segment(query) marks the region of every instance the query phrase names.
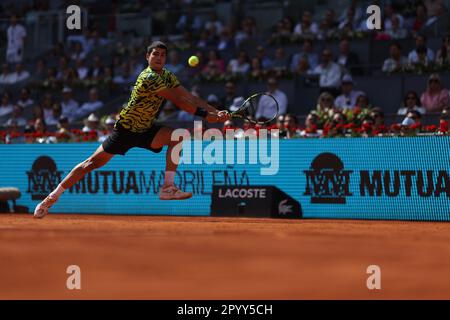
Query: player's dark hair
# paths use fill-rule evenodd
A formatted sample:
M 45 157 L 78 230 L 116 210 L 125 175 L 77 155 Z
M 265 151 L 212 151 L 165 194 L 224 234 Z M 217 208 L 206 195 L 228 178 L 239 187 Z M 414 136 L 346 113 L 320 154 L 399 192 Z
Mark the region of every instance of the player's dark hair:
M 147 53 L 151 53 L 155 48 L 165 49 L 167 54 L 167 50 L 168 51 L 166 44 L 161 41 L 153 41 L 147 48 Z

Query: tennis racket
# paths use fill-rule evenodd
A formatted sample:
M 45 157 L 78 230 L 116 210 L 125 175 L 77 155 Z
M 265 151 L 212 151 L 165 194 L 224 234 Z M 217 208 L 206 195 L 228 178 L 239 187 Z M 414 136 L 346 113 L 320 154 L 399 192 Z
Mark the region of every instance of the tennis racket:
M 249 121 L 250 123 L 262 125 L 268 124 L 278 117 L 279 109 L 279 105 L 276 99 L 271 95 L 267 93 L 255 93 L 244 100 L 239 109 L 235 111 L 230 113 L 231 118 L 243 119 Z M 263 98 L 263 103 L 271 109 L 270 115 L 262 120 L 258 121 L 258 120 L 254 118 L 258 104 L 261 100 Z

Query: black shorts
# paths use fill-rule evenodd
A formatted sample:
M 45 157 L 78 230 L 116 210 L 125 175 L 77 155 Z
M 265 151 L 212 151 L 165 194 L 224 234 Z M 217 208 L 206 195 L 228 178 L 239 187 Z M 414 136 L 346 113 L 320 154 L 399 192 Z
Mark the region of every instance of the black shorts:
M 138 133 L 132 132 L 124 128 L 120 124 L 116 124 L 116 127 L 113 132 L 102 144 L 103 150 L 110 154 L 116 154 L 125 155 L 127 151 L 134 147 L 143 148 L 151 151 L 157 153 L 161 152 L 162 148 L 157 149 L 151 148 L 151 144 L 158 131 L 163 127 L 155 124 L 146 132 Z

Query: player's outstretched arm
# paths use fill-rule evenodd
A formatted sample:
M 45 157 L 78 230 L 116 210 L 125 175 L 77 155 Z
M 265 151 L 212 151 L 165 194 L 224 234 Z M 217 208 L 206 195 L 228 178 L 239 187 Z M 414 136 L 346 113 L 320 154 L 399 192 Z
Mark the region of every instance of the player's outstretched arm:
M 205 110 L 205 114 L 203 117 L 209 122 L 223 122 L 229 119 L 229 114 L 225 111 L 220 111 L 215 108 L 211 106 L 204 100 L 193 95 L 184 88 L 180 86 L 175 88 L 168 88 L 161 90 L 157 94 L 172 102 L 178 107 L 183 110 L 192 114 L 198 115 L 199 108 Z
M 194 105 L 203 109 L 209 112 L 216 113 L 220 112 L 217 109 L 210 105 L 204 100 L 200 98 L 195 96 L 192 94 L 182 86 L 181 85 L 173 89 L 177 96 L 178 96 L 183 100 L 192 105 Z

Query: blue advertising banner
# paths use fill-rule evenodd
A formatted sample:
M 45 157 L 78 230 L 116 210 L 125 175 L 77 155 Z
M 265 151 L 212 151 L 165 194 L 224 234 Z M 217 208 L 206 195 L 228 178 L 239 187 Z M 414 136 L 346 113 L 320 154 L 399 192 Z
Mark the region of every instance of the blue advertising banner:
M 164 179 L 165 152 L 155 154 L 143 149 L 132 149 L 124 156 L 116 156 L 105 166 L 85 176 L 83 180 L 65 192 L 50 212 L 71 213 L 192 215 L 206 216 L 210 214 L 212 185 L 274 185 L 301 203 L 304 218 L 392 219 L 407 220 L 450 220 L 450 165 L 449 137 L 413 137 L 409 138 L 352 138 L 279 140 L 279 159 L 273 156 L 271 166 L 277 170 L 274 175 L 263 175 L 261 169 L 270 166 L 266 162 L 262 164 L 220 164 L 181 164 L 174 182 L 184 190 L 193 192 L 195 197 L 184 201 L 161 201 L 158 197 L 158 191 Z M 0 187 L 9 186 L 20 188 L 22 195 L 17 204 L 27 206 L 32 210 L 74 166 L 89 156 L 99 144 L 76 144 L 32 145 L 18 144 L 14 145 L 0 145 Z M 203 149 L 208 148 L 208 142 L 204 142 Z M 242 153 L 238 148 L 233 153 Z M 248 154 L 248 147 L 244 153 Z

